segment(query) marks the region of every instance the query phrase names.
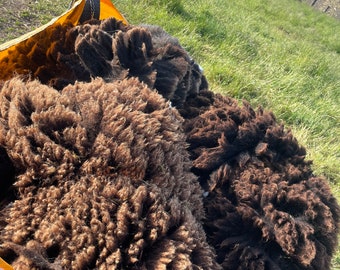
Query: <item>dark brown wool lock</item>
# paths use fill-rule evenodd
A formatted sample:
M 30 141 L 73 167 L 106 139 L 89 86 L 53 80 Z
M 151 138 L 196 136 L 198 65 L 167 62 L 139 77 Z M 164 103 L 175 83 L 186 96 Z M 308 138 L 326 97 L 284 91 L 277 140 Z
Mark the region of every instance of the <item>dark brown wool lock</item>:
M 272 113 L 254 109 L 246 102 L 241 106 L 233 99 L 209 92 L 207 82 L 199 67 L 175 39 L 156 26 L 126 26 L 112 18 L 104 21 L 92 20 L 78 26 L 55 30 L 63 41 L 55 40 L 45 54 L 30 48 L 32 65 L 25 67 L 18 57 L 18 74 L 28 74 L 31 70 L 34 77 L 62 92 L 34 82 L 24 83 L 15 79 L 3 85 L 1 93 L 1 161 L 12 166 L 6 166 L 9 181 L 14 182 L 19 194 L 13 193 L 6 202 L 17 199 L 2 210 L 7 221 L 0 223 L 5 233 L 1 237 L 1 255 L 20 266 L 24 265 L 56 269 L 61 266 L 124 269 L 252 269 L 327 270 L 336 247 L 339 229 L 340 209 L 325 179 L 314 175 L 309 161 L 305 160 L 306 150 L 299 145 L 291 132 L 278 123 Z M 156 92 L 172 103 L 171 108 Z M 104 81 L 90 79 L 94 77 L 102 77 Z M 147 84 L 149 89 L 139 83 L 137 79 Z M 78 80 L 89 82 L 85 84 L 74 83 Z M 201 198 L 204 193 L 203 208 Z
M 194 118 L 186 120 L 184 125 L 190 147 L 190 151 L 193 162 L 193 169 L 206 193 L 204 204 L 206 215 L 204 226 L 208 241 L 216 249 L 217 259 L 224 269 L 329 269 L 331 258 L 336 249 L 340 214 L 339 207 L 325 179 L 313 175 L 310 162 L 304 160 L 305 149 L 299 146 L 292 134 L 277 123 L 273 115 L 262 110 L 254 111 L 246 102 L 242 108 L 232 99 L 215 94 L 215 100 L 205 112 Z
M 134 79 L 125 80 L 107 84 L 98 79 L 87 84 L 80 83 L 67 87 L 60 93 L 35 81 L 25 83 L 18 79 L 13 79 L 1 85 L 1 106 L 0 145 L 5 149 L 15 168 L 15 185 L 18 191 L 13 202 L 2 209 L 0 256 L 5 259 L 17 269 L 163 269 L 191 269 L 198 267 L 205 269 L 217 269 L 213 252 L 207 243 L 201 224 L 203 211 L 200 187 L 190 169 L 184 134 L 181 130 L 182 118 L 162 97 Z

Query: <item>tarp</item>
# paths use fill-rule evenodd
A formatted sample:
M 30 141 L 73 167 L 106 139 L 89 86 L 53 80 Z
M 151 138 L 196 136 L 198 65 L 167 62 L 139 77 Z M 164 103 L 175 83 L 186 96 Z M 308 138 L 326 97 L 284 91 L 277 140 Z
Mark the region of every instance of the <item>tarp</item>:
M 71 22 L 72 24 L 77 25 L 82 14 L 87 0 L 79 0 L 72 4 L 71 8 L 58 17 L 54 18 L 46 24 L 38 28 L 33 31 L 26 34 L 10 41 L 0 45 L 0 63 L 6 58 L 11 57 L 11 51 L 16 50 L 16 46 L 17 46 L 22 42 L 27 42 L 30 38 L 34 38 L 38 34 L 40 35 L 43 31 L 47 31 L 49 27 L 53 27 L 56 25 L 61 25 L 67 22 Z M 112 3 L 110 0 L 96 0 L 100 2 L 100 10 L 99 19 L 105 19 L 111 17 L 113 17 L 119 20 L 123 21 L 123 23 L 128 24 L 124 17 Z

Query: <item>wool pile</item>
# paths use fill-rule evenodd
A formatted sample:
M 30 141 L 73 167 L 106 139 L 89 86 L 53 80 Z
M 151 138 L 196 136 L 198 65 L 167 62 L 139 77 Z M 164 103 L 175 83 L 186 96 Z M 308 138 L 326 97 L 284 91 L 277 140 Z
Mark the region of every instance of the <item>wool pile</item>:
M 311 168 L 311 162 L 305 160 L 306 151 L 298 143 L 289 130 L 278 124 L 273 114 L 259 109 L 255 112 L 247 102 L 241 107 L 232 99 L 215 94 L 214 102 L 205 112 L 194 118 L 187 120 L 184 125 L 193 164 L 193 169 L 206 193 L 204 204 L 207 215 L 204 224 L 209 243 L 215 248 L 218 262 L 226 269 L 330 269 L 331 256 L 335 252 L 339 227 L 339 207 L 325 179 L 314 175 Z
M 24 83 L 16 78 L 3 84 L 1 91 L 1 111 L 0 142 L 15 166 L 16 179 L 14 184 L 18 191 L 17 198 L 2 210 L 1 258 L 11 259 L 13 266 L 19 269 L 68 269 L 166 269 L 193 269 L 198 266 L 204 269 L 216 269 L 213 252 L 207 243 L 201 224 L 203 210 L 200 187 L 191 171 L 179 114 L 160 96 L 135 79 L 106 84 L 99 79 L 87 84 L 80 83 L 67 87 L 61 93 L 35 81 Z
M 0 255 L 21 267 L 44 269 L 72 268 L 77 269 L 255 269 L 259 270 L 278 269 L 320 270 L 330 269 L 330 260 L 336 249 L 339 230 L 340 208 L 325 179 L 314 175 L 309 161 L 305 160 L 306 150 L 297 141 L 291 132 L 275 119 L 273 114 L 260 108 L 255 110 L 246 101 L 241 106 L 236 100 L 212 92 L 200 68 L 176 39 L 157 26 L 126 26 L 114 19 L 92 20 L 75 27 L 66 26 L 57 31 L 64 38 L 53 41 L 53 50 L 47 49 L 37 58 L 17 62 L 18 71 L 26 82 L 15 78 L 1 85 L 1 100 L 0 160 L 7 176 L 1 184 L 8 192 L 2 207 L 3 216 Z M 32 62 L 40 68 L 30 70 L 26 64 Z M 41 83 L 30 79 L 40 79 Z

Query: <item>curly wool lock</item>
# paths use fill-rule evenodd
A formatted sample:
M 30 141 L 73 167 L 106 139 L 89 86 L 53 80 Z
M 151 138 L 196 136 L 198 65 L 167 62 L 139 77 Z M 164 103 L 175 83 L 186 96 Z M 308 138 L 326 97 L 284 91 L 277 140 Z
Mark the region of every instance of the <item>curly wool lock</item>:
M 313 175 L 310 162 L 305 160 L 305 149 L 301 147 L 291 133 L 278 124 L 273 115 L 260 109 L 255 112 L 246 102 L 242 108 L 232 99 L 215 94 L 213 104 L 196 117 L 186 120 L 184 126 L 190 146 L 189 150 L 193 161 L 193 172 L 197 175 L 202 186 L 207 191 L 204 203 L 207 215 L 204 224 L 209 243 L 215 248 L 218 262 L 226 269 L 330 269 L 331 258 L 337 246 L 337 235 L 339 231 L 340 209 L 325 179 Z
M 0 256 L 19 269 L 85 269 L 192 269 L 198 267 L 205 269 L 218 269 L 212 249 L 208 245 L 200 222 L 203 217 L 202 191 L 191 171 L 184 135 L 181 130 L 182 119 L 162 97 L 133 78 L 108 84 L 99 79 L 88 84 L 78 83 L 65 89 L 60 93 L 35 81 L 25 83 L 15 78 L 3 84 L 1 88 L 1 108 L 0 145 L 7 153 L 14 166 L 15 183 L 18 193 L 14 201 L 2 209 Z

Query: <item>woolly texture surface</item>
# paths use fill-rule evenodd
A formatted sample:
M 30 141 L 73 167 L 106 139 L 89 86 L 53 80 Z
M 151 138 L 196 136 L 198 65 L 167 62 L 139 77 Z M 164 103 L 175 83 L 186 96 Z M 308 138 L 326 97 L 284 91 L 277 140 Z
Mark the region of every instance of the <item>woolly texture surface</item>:
M 218 262 L 226 269 L 330 269 L 331 257 L 337 245 L 337 235 L 339 231 L 340 209 L 325 179 L 313 175 L 310 162 L 305 160 L 305 149 L 300 146 L 289 130 L 278 124 L 272 114 L 261 109 L 254 111 L 246 102 L 241 108 L 234 99 L 215 95 L 212 105 L 196 117 L 186 120 L 184 125 L 190 146 L 189 150 L 193 161 L 193 169 L 206 193 L 204 204 L 207 214 L 204 224 L 205 230 L 210 244 L 215 247 Z
M 16 201 L 4 208 L 5 218 L 2 254 L 18 264 L 44 262 L 50 267 L 57 267 L 76 261 L 88 267 L 110 266 L 143 269 L 185 269 L 208 268 L 269 270 L 274 269 L 325 270 L 330 268 L 331 257 L 336 247 L 339 229 L 340 209 L 325 179 L 313 175 L 310 162 L 305 160 L 306 151 L 272 114 L 261 109 L 255 110 L 246 102 L 241 107 L 236 100 L 209 91 L 207 82 L 199 67 L 175 39 L 156 26 L 124 26 L 113 19 L 91 22 L 61 31 L 69 42 L 55 42 L 58 58 L 43 53 L 40 70 L 47 72 L 34 72 L 32 76 L 61 91 L 61 94 L 46 86 L 13 80 L 2 87 L 1 116 L 1 158 L 7 171 L 9 181 L 14 181 L 19 193 Z M 50 211 L 56 216 L 31 221 L 30 211 L 41 209 L 38 216 Z M 55 238 L 43 233 L 49 230 L 47 224 L 53 224 L 56 231 L 60 228 L 66 229 Z M 87 84 L 63 87 L 76 81 L 89 81 L 94 77 L 102 77 L 103 81 L 96 80 Z M 55 199 L 50 193 L 56 189 L 63 189 Z M 112 234 L 108 246 L 97 239 L 105 239 Z M 92 225 L 91 218 L 99 220 L 101 225 Z M 147 84 L 150 89 L 140 86 L 137 79 Z M 172 103 L 172 109 L 156 92 Z M 79 245 L 76 239 L 81 235 L 85 237 Z M 112 91 L 110 81 L 120 90 Z M 215 251 L 217 264 L 208 243 Z M 45 258 L 28 261 L 28 257 Z M 130 90 L 134 84 L 138 86 L 136 91 Z M 122 99 L 126 90 L 129 98 Z M 50 202 L 50 208 L 46 208 L 45 201 Z M 88 198 L 80 199 L 83 194 L 88 194 Z M 71 250 L 65 242 L 72 242 Z M 201 194 L 205 195 L 202 207 Z M 15 224 L 7 221 L 18 219 Z M 65 209 L 73 215 L 65 215 Z M 52 239 L 60 239 L 55 245 Z M 12 192 L 9 201 L 16 195 Z
M 200 222 L 203 216 L 202 192 L 196 179 L 191 172 L 184 136 L 181 130 L 181 117 L 162 97 L 134 79 L 105 84 L 102 80 L 96 80 L 88 84 L 78 83 L 65 89 L 60 93 L 35 81 L 26 83 L 15 78 L 3 84 L 1 91 L 1 110 L 0 143 L 14 164 L 16 177 L 14 184 L 17 189 L 17 199 L 2 209 L 0 256 L 19 269 L 199 269 L 218 269 L 212 250 L 208 245 Z
M 278 123 L 273 115 L 260 109 L 255 112 L 247 102 L 242 108 L 235 100 L 215 94 L 208 90 L 207 82 L 196 65 L 176 40 L 165 33 L 162 29 L 152 26 L 143 26 L 147 29 L 133 28 L 121 35 L 129 41 L 119 43 L 117 35 L 115 44 L 124 44 L 118 51 L 127 57 L 119 58 L 120 67 L 133 67 L 134 59 L 139 63 L 138 67 L 145 67 L 132 74 L 150 84 L 152 71 L 156 71 L 157 76 L 152 86 L 166 98 L 172 101 L 185 120 L 184 126 L 193 165 L 192 171 L 197 175 L 201 185 L 209 194 L 205 199 L 204 204 L 207 215 L 204 225 L 210 244 L 215 248 L 218 262 L 226 269 L 329 269 L 332 255 L 336 247 L 340 212 L 339 207 L 325 179 L 313 175 L 310 162 L 305 160 L 305 149 L 301 147 L 291 133 Z M 88 47 L 97 47 L 94 43 L 89 43 Z M 87 59 L 86 55 L 80 55 L 80 59 Z M 128 55 L 134 55 L 128 62 Z M 150 31 L 151 41 L 148 34 L 146 30 Z M 128 52 L 133 48 L 133 53 Z M 76 40 L 81 41 L 81 37 Z

